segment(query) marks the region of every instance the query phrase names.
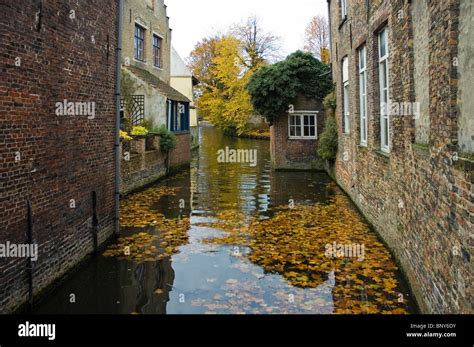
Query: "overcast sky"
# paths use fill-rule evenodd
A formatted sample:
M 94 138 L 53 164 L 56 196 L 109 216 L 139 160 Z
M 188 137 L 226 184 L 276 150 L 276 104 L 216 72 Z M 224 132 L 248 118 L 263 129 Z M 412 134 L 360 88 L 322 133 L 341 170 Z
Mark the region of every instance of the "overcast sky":
M 311 18 L 318 14 L 327 16 L 327 0 L 322 0 L 164 0 L 168 8 L 168 15 L 170 19 L 170 25 L 173 30 L 172 43 L 183 59 L 189 56 L 196 43 L 204 37 L 211 35 L 217 32 L 226 32 L 230 24 L 241 22 L 253 14 L 259 17 L 265 30 L 270 31 L 282 38 L 282 55 L 285 56 L 294 51 L 303 48 L 303 37 L 305 29 Z

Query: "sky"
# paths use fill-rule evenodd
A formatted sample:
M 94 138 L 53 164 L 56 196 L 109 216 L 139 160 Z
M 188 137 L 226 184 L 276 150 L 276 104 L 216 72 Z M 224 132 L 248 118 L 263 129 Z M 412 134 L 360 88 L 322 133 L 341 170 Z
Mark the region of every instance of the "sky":
M 284 57 L 298 49 L 302 49 L 304 45 L 304 35 L 305 29 L 312 17 L 319 14 L 327 17 L 327 0 L 322 0 L 165 0 L 172 30 L 172 44 L 183 59 L 188 57 L 197 42 L 206 37 L 218 32 L 226 32 L 230 24 L 242 22 L 251 15 L 257 15 L 261 21 L 265 31 L 270 31 L 275 35 L 281 37 L 282 56 Z

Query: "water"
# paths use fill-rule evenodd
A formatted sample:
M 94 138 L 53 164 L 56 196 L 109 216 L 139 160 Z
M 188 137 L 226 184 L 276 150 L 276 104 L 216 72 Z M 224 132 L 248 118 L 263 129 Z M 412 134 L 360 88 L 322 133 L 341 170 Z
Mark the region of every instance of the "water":
M 336 266 L 323 270 L 318 269 L 319 256 L 314 258 L 314 278 L 298 282 L 285 271 L 273 271 L 271 267 L 251 259 L 252 246 L 228 243 L 218 244 L 202 242 L 206 239 L 228 235 L 216 222 L 220 213 L 231 211 L 242 220 L 271 221 L 277 211 L 293 202 L 297 205 L 326 204 L 342 194 L 326 174 L 307 172 L 272 172 L 269 154 L 269 142 L 225 137 L 214 127 L 202 127 L 201 147 L 193 156 L 191 169 L 157 183 L 157 187 L 180 188 L 174 196 L 165 196 L 152 204 L 152 210 L 163 213 L 167 218 L 190 217 L 189 239 L 178 247 L 175 253 L 162 259 L 138 262 L 125 258 L 98 256 L 75 273 L 37 306 L 37 313 L 169 314 L 238 313 L 304 313 L 315 314 L 381 312 L 410 313 L 415 311 L 408 289 L 399 272 L 395 271 L 395 284 L 383 291 L 377 287 L 390 285 L 391 278 L 377 279 L 378 274 L 368 270 L 362 276 L 363 268 L 346 274 L 348 267 Z M 216 153 L 227 146 L 232 149 L 257 149 L 257 166 L 238 163 L 218 163 Z M 160 236 L 158 228 L 149 226 L 145 228 L 123 228 L 122 233 L 126 236 L 143 232 Z M 315 220 L 306 222 L 302 228 L 315 226 Z M 260 250 L 264 252 L 272 247 L 264 245 Z M 345 265 L 355 260 L 342 260 Z M 353 207 L 349 206 L 350 213 L 355 214 Z M 389 259 L 383 266 L 394 263 Z M 356 215 L 364 224 L 362 216 Z

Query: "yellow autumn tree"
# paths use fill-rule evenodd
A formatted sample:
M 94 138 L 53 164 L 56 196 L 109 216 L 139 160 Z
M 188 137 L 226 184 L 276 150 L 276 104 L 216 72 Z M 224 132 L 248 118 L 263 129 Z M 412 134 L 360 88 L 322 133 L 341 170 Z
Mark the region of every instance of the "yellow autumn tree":
M 243 65 L 244 60 L 242 57 L 242 44 L 238 39 L 230 36 L 225 36 L 208 40 L 204 44 L 198 45 L 193 53 L 197 53 L 201 56 L 194 55 L 195 65 L 192 64 L 193 72 L 203 75 L 206 84 L 202 87 L 201 94 L 197 101 L 197 105 L 203 117 L 224 130 L 241 134 L 244 132 L 249 118 L 253 112 L 253 108 L 250 101 L 250 97 L 245 87 L 253 71 L 252 69 L 248 69 Z

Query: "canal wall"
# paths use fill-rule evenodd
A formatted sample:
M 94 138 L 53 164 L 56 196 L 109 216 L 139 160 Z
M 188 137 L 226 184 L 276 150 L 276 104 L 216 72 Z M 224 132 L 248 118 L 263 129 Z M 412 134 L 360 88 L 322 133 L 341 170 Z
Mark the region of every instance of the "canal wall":
M 160 150 L 160 136 L 156 135 L 150 135 L 146 137 L 135 137 L 128 143 L 122 141 L 120 150 L 121 154 L 121 180 L 120 191 L 121 195 L 126 195 L 151 183 L 167 175 L 167 155 Z M 171 150 L 169 154 L 169 171 L 175 171 L 190 164 L 191 158 L 191 134 L 188 132 L 176 133 L 176 147 Z
M 114 231 L 114 196 L 115 76 L 118 8 L 116 1 L 101 2 L 89 0 L 79 2 L 63 1 L 27 1 L 3 0 L 1 4 L 0 48 L 1 52 L 0 105 L 0 241 L 1 246 L 31 244 L 38 260 L 29 263 L 27 254 L 2 254 L 0 258 L 0 313 L 10 313 L 29 300 L 30 280 L 32 292 L 35 296 L 55 280 L 67 272 L 94 250 L 94 234 L 99 245 Z M 74 103 L 74 110 L 62 111 L 57 106 L 65 101 Z M 87 115 L 77 111 L 77 105 L 83 103 L 89 104 Z
M 462 101 L 474 79 L 473 70 L 457 67 L 468 63 L 466 57 L 474 42 L 474 30 L 459 30 L 464 26 L 471 25 L 472 5 L 469 0 L 450 0 L 425 3 L 379 0 L 361 5 L 357 2 L 348 2 L 348 17 L 342 18 L 338 1 L 329 1 L 330 12 L 333 80 L 336 86 L 337 102 L 336 118 L 338 122 L 339 148 L 335 166 L 336 179 L 389 246 L 403 268 L 422 313 L 474 313 L 472 248 L 474 236 L 474 182 L 472 152 L 473 130 L 467 119 L 473 117 L 465 105 L 467 101 Z M 395 102 L 420 102 L 422 115 L 393 115 L 390 119 L 390 152 L 380 151 L 380 118 L 378 52 L 378 31 L 384 27 L 388 29 L 390 98 Z M 366 146 L 359 143 L 360 135 L 358 47 L 366 46 L 367 56 L 367 90 L 368 140 Z M 349 59 L 350 131 L 347 135 L 342 132 L 343 106 L 341 61 L 345 56 Z

